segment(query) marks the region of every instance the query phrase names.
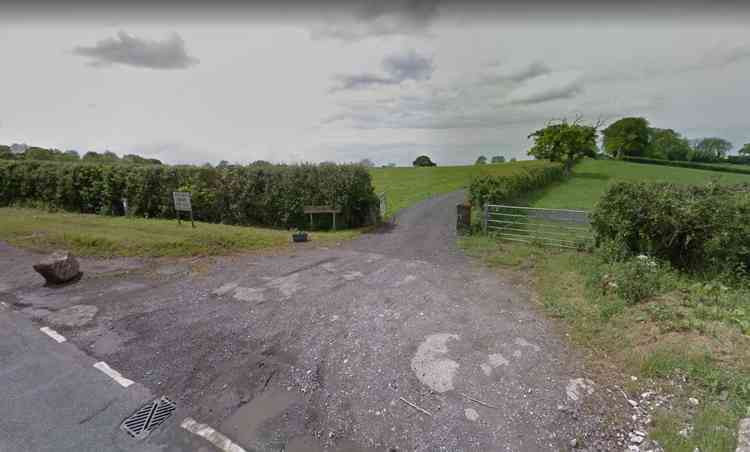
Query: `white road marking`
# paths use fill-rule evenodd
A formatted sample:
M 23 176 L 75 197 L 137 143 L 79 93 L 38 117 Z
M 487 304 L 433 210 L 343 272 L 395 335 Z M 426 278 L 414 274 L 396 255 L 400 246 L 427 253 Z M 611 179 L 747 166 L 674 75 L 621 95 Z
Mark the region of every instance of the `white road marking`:
M 48 327 L 44 327 L 40 328 L 40 332 L 41 331 L 56 341 L 56 342 L 61 343 L 66 342 L 66 338 L 58 333 L 54 330 Z
M 94 364 L 93 366 L 107 375 L 117 382 L 117 383 L 126 388 L 134 383 L 133 381 L 123 377 L 120 373 L 113 369 L 109 367 L 107 363 L 102 361 Z
M 247 452 L 243 448 L 233 442 L 228 438 L 208 425 L 199 423 L 192 418 L 188 417 L 181 423 L 181 427 L 192 433 L 202 437 L 224 452 Z

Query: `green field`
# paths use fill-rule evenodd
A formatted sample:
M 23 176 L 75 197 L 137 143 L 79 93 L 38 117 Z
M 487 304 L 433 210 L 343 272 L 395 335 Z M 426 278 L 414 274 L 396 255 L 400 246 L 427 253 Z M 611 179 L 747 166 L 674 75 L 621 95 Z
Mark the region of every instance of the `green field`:
M 179 226 L 176 220 L 149 219 L 130 217 L 115 217 L 86 214 L 52 213 L 34 209 L 0 208 L 0 239 L 14 245 L 45 252 L 59 248 L 65 248 L 78 255 L 91 256 L 172 256 L 223 255 L 246 251 L 265 250 L 289 246 L 291 234 L 287 231 L 264 228 L 234 226 L 196 222 L 196 229 L 191 228 L 190 223 L 184 221 Z M 329 242 L 348 239 L 359 234 L 357 230 L 334 232 L 316 232 L 311 234 L 314 242 Z
M 605 191 L 608 185 L 615 181 L 662 181 L 683 184 L 704 184 L 714 180 L 724 184 L 730 184 L 746 182 L 750 184 L 750 175 L 717 172 L 713 171 L 644 164 L 610 160 L 587 160 L 574 167 L 571 177 L 566 181 L 546 188 L 537 193 L 533 194 L 529 200 L 529 204 L 536 207 L 582 209 L 591 209 Z
M 433 196 L 467 188 L 473 176 L 490 174 L 499 176 L 510 174 L 520 169 L 547 164 L 547 162 L 539 161 L 524 161 L 498 164 L 410 168 L 405 167 L 389 168 L 378 168 L 370 170 L 373 180 L 373 184 L 377 193 L 386 193 L 387 199 L 387 217 L 402 209 Z

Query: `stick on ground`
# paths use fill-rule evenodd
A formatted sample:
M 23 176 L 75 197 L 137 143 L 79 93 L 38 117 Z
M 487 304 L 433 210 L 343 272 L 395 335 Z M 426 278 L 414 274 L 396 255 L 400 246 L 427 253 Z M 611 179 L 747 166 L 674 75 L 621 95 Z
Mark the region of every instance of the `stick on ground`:
M 474 402 L 487 407 L 495 409 L 499 409 L 499 407 L 494 406 L 488 403 L 472 397 L 468 395 L 462 393 L 458 393 L 462 396 Z
M 400 397 L 400 400 L 415 409 L 431 417 L 433 416 L 430 412 L 418 406 L 402 397 Z

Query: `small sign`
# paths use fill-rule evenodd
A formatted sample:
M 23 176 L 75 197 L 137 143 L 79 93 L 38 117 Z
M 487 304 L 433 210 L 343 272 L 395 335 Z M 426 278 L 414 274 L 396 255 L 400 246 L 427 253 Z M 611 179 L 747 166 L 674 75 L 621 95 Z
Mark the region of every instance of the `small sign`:
M 303 206 L 303 214 L 329 213 L 340 213 L 342 209 L 336 209 L 332 206 L 324 205 L 318 206 Z
M 174 199 L 175 210 L 179 211 L 183 211 L 192 212 L 191 201 L 191 197 L 189 192 L 173 192 L 173 201 Z

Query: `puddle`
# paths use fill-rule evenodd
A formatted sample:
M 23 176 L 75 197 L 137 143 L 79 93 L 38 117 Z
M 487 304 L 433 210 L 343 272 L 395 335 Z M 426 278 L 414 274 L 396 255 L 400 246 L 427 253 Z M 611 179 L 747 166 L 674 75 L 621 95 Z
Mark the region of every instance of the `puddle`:
M 223 422 L 220 431 L 242 444 L 253 447 L 261 442 L 262 425 L 266 422 L 279 416 L 297 402 L 302 401 L 298 392 L 275 389 L 261 393 L 248 403 L 242 406 Z

